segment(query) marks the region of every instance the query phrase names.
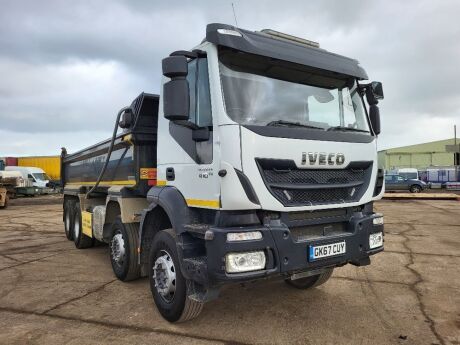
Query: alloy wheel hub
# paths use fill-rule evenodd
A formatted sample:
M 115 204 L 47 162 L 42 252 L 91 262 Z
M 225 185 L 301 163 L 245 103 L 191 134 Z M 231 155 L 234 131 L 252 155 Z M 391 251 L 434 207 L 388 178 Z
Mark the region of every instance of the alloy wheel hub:
M 155 286 L 160 295 L 168 302 L 172 300 L 174 296 L 176 289 L 176 273 L 175 269 L 174 264 L 170 255 L 165 250 L 160 253 L 163 254 L 156 259 L 153 269 L 153 277 L 155 284 Z
M 123 263 L 125 254 L 125 245 L 123 237 L 121 233 L 117 233 L 117 234 L 113 236 L 111 244 L 111 251 L 112 257 L 116 263 L 120 265 Z

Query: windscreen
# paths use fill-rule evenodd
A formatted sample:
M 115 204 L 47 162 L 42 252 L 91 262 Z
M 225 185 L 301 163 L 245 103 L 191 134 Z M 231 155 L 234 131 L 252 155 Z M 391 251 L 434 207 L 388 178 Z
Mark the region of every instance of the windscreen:
M 50 180 L 50 179 L 47 174 L 43 173 L 34 173 L 32 174 L 34 178 L 38 181 L 43 181 Z
M 370 132 L 361 96 L 358 91 L 356 79 L 350 78 L 337 78 L 330 74 L 321 74 L 317 71 L 297 66 L 286 66 L 276 62 L 247 54 L 227 53 L 220 56 L 220 72 L 226 112 L 231 119 L 240 124 L 264 126 L 270 125 L 297 126 L 309 127 L 320 130 L 337 129 L 341 128 L 353 131 Z

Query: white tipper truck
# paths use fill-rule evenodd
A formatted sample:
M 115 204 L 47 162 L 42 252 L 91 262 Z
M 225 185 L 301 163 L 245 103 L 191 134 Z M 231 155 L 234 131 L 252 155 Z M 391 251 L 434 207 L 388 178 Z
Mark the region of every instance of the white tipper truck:
M 367 74 L 357 61 L 320 49 L 317 43 L 271 30 L 254 32 L 223 24 L 208 24 L 204 41 L 192 50 L 173 52 L 162 61 L 163 76 L 161 95 L 143 93 L 129 106 L 122 108 L 118 113 L 112 138 L 70 155 L 63 148 L 61 172 L 64 189 L 63 217 L 67 238 L 74 241 L 77 248 L 88 248 L 98 241 L 107 243 L 114 274 L 123 282 L 147 276 L 155 303 L 162 316 L 172 323 L 195 318 L 201 311 L 204 303 L 216 298 L 222 285 L 278 277 L 294 288 L 307 289 L 325 283 L 335 268 L 348 264 L 362 266 L 370 264 L 370 256 L 383 250 L 383 215 L 373 212 L 373 202 L 381 198 L 384 191 L 383 171 L 377 167 L 377 137 L 380 132 L 379 100 L 384 98 L 380 82 L 367 82 Z

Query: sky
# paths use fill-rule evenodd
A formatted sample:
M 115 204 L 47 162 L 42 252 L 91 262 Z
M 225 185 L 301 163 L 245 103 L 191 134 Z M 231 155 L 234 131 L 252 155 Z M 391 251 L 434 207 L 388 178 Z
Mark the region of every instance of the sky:
M 382 131 L 377 142 L 380 149 L 444 139 L 453 137 L 453 124 L 460 128 L 460 25 L 457 17 L 460 12 L 460 1 L 349 1 L 312 0 L 284 1 L 202 0 L 186 1 L 126 0 L 102 1 L 2 0 L 0 15 L 0 156 L 57 155 L 64 146 L 70 153 L 110 137 L 117 110 L 130 103 L 140 92 L 160 93 L 161 60 L 175 50 L 189 49 L 200 43 L 205 35 L 206 24 L 213 22 L 235 24 L 232 6 L 233 1 L 238 26 L 250 30 L 272 29 L 319 42 L 323 49 L 359 60 L 371 79 L 383 82 L 385 98 L 380 104 Z

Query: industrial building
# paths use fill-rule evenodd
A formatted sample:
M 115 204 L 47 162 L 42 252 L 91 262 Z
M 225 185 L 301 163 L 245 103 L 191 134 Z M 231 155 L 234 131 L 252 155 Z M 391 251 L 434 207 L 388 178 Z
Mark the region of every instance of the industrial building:
M 455 153 L 449 152 L 446 146 L 450 145 L 454 145 L 455 138 L 407 146 L 400 147 L 379 151 L 378 155 L 379 159 L 379 166 L 384 167 L 387 171 L 402 168 L 415 168 L 419 170 L 425 170 L 431 167 L 450 167 L 455 165 Z M 457 145 L 460 143 L 460 139 L 457 139 Z

